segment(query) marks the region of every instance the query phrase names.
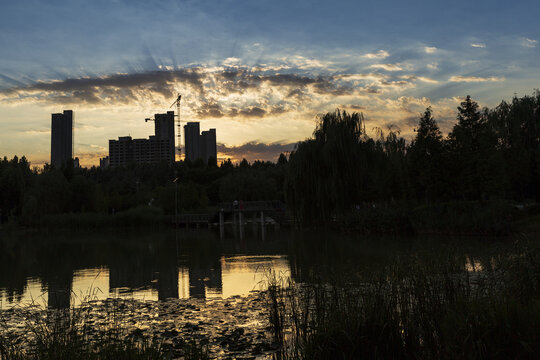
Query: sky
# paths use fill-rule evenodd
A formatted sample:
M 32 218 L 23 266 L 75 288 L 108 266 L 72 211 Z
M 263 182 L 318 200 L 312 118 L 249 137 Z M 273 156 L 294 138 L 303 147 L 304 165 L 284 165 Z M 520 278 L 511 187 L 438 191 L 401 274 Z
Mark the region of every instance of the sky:
M 414 1 L 380 0 L 376 1 L 180 0 L 8 0 L 0 2 L 0 156 L 25 155 L 33 165 L 40 166 L 50 161 L 51 113 L 74 110 L 74 153 L 85 167 L 95 165 L 108 153 L 108 140 L 127 135 L 142 139 L 154 134 L 153 124 L 143 119 L 171 110 L 177 93 L 182 94 L 181 122 L 200 121 L 202 130 L 216 127 L 219 159 L 277 160 L 280 152 L 291 151 L 296 143 L 311 136 L 319 115 L 339 108 L 364 113 L 367 131 L 394 129 L 410 140 L 421 113 L 430 105 L 444 134 L 450 131 L 456 120 L 456 108 L 467 94 L 483 106 L 493 107 L 515 96 L 531 95 L 540 85 L 540 1 L 497 1 Z

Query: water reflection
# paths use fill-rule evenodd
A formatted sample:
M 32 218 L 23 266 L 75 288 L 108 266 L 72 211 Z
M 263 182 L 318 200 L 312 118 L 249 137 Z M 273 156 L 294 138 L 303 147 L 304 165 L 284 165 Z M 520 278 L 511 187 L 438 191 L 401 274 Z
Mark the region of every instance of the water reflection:
M 263 239 L 261 229 L 246 227 L 242 236 L 230 228 L 224 232 L 203 229 L 188 231 L 164 231 L 145 233 L 50 234 L 14 235 L 0 239 L 0 308 L 33 302 L 46 303 L 52 308 L 63 308 L 78 304 L 84 299 L 104 299 L 110 297 L 133 298 L 143 300 L 164 300 L 170 298 L 191 298 L 204 299 L 248 294 L 251 290 L 260 289 L 270 268 L 283 278 L 291 277 L 297 282 L 321 281 L 325 278 L 361 276 L 382 267 L 390 258 L 413 254 L 420 259 L 429 260 L 434 252 L 454 252 L 462 259 L 463 267 L 471 271 L 480 271 L 488 266 L 493 252 L 499 251 L 494 240 L 414 238 L 370 237 L 332 232 L 302 232 L 267 230 Z
M 148 234 L 100 234 L 91 236 L 78 234 L 17 236 L 0 241 L 0 299 L 4 308 L 12 305 L 34 303 L 47 304 L 49 308 L 66 308 L 72 305 L 77 305 L 84 300 L 112 297 L 133 298 L 143 300 L 164 300 L 172 298 L 190 298 L 227 297 L 237 295 L 247 295 L 251 290 L 258 289 L 267 268 L 290 274 L 289 265 L 282 236 L 275 234 L 273 241 L 263 241 L 254 234 L 238 239 L 233 237 L 220 240 L 220 234 L 204 230 L 179 232 L 164 232 Z

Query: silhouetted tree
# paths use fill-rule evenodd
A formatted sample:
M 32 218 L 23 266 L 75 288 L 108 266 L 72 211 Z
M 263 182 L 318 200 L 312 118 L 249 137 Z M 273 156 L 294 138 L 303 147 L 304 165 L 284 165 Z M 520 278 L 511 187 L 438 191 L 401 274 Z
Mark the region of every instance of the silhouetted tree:
M 299 143 L 289 158 L 289 169 L 286 184 L 286 191 L 287 199 L 297 218 L 304 222 L 329 222 L 337 214 L 350 210 L 352 206 L 358 202 L 362 183 L 361 173 L 363 169 L 358 161 L 361 149 L 359 145 L 363 139 L 363 115 L 358 113 L 350 114 L 344 111 L 337 110 L 321 116 L 314 132 L 314 138 Z
M 432 201 L 439 198 L 443 195 L 441 189 L 443 187 L 444 175 L 443 170 L 445 166 L 443 155 L 443 136 L 433 116 L 431 107 L 428 107 L 420 119 L 418 128 L 416 130 L 416 136 L 410 145 L 408 152 L 408 156 L 410 167 L 410 172 L 415 195 L 420 200 L 427 200 Z
M 478 104 L 468 95 L 458 108 L 457 123 L 448 137 L 449 144 L 451 152 L 450 157 L 451 161 L 450 166 L 453 177 L 453 184 L 457 196 L 463 199 L 479 199 L 498 191 L 497 187 L 503 182 L 502 164 L 494 151 L 496 143 L 496 138 L 487 123 L 487 108 L 481 113 L 478 109 Z

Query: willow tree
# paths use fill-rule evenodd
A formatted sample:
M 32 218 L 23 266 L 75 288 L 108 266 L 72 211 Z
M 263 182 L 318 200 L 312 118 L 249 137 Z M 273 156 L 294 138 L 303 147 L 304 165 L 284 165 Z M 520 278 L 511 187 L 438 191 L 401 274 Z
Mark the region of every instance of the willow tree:
M 289 169 L 286 181 L 286 195 L 289 206 L 297 219 L 304 223 L 327 222 L 351 209 L 353 205 L 358 203 L 365 173 L 361 153 L 361 144 L 364 139 L 363 115 L 359 113 L 348 113 L 344 111 L 337 110 L 320 116 L 312 138 L 299 143 L 289 157 Z

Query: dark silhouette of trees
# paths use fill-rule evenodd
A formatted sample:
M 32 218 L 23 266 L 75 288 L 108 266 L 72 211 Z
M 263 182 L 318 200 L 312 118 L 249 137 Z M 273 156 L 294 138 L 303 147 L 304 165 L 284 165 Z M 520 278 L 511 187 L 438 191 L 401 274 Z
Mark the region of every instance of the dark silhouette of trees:
M 444 164 L 446 160 L 443 156 L 443 150 L 444 144 L 442 134 L 433 116 L 431 107 L 428 107 L 420 119 L 419 126 L 416 130 L 416 136 L 409 146 L 408 155 L 410 169 L 414 196 L 421 201 L 433 201 L 445 197 Z
M 276 163 L 260 161 L 249 162 L 245 159 L 234 165 L 229 158 L 218 166 L 215 162 L 178 162 L 171 166 L 165 163 L 140 165 L 134 164 L 117 168 L 75 168 L 70 161 L 60 169 L 47 165 L 40 169 L 31 169 L 26 157 L 0 160 L 0 219 L 4 222 L 9 218 L 27 220 L 50 214 L 99 212 L 110 214 L 143 206 L 157 208 L 168 215 L 175 213 L 175 193 L 178 188 L 178 209 L 179 213 L 205 211 L 208 206 L 235 200 L 286 200 L 288 207 L 296 218 L 304 223 L 327 223 L 365 209 L 396 208 L 411 208 L 425 204 L 461 201 L 482 201 L 500 199 L 528 202 L 539 201 L 540 195 L 540 92 L 536 91 L 532 96 L 514 97 L 511 102 L 503 101 L 493 109 L 481 109 L 468 95 L 457 109 L 457 122 L 445 139 L 429 107 L 420 115 L 415 138 L 408 145 L 396 129 L 377 129 L 374 139 L 366 135 L 363 114 L 338 110 L 319 116 L 312 138 L 299 142 L 289 158 L 281 153 Z
M 537 90 L 533 96 L 515 97 L 511 104 L 503 102 L 493 110 L 485 109 L 480 110 L 477 103 L 468 95 L 457 109 L 457 122 L 445 140 L 433 116 L 431 108 L 427 108 L 420 118 L 415 137 L 408 146 L 398 131 L 390 130 L 387 135 L 382 129 L 377 129 L 377 137 L 373 139 L 368 137 L 363 130 L 362 115 L 338 111 L 322 115 L 312 138 L 299 143 L 289 159 L 288 174 L 285 184 L 288 204 L 298 219 L 305 223 L 327 222 L 367 203 L 392 204 L 399 202 L 412 206 L 416 204 L 450 201 L 508 199 L 522 201 L 538 201 L 539 191 L 540 147 L 539 143 L 540 115 L 540 94 Z

